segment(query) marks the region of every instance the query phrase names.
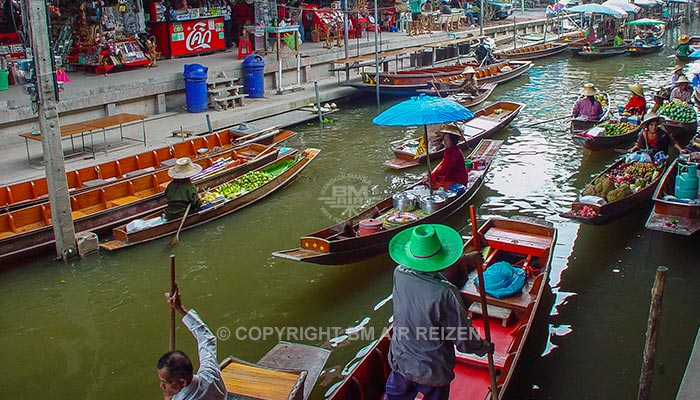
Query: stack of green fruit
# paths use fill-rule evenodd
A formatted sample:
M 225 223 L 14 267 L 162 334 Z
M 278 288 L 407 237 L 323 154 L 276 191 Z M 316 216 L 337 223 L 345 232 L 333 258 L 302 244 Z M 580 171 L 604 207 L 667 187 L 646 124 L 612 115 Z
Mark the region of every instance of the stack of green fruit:
M 674 121 L 682 123 L 691 123 L 695 122 L 697 117 L 694 108 L 690 105 L 684 102 L 675 100 L 666 104 L 659 108 L 658 114 L 667 118 Z
M 608 106 L 607 101 L 607 96 L 603 94 L 599 94 L 595 96 L 595 99 L 599 101 L 603 110 L 607 109 Z
M 625 134 L 636 128 L 636 125 L 627 122 L 619 123 L 612 123 L 609 121 L 601 125 L 605 130 L 603 135 L 608 136 L 617 136 Z

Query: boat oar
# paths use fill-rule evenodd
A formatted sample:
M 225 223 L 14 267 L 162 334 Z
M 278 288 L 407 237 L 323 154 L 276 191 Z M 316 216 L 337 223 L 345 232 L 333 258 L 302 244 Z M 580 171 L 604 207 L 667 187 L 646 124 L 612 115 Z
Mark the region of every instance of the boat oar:
M 483 265 L 476 266 L 479 282 L 479 292 L 481 304 L 483 322 L 486 341 L 492 344 L 486 299 L 485 286 L 483 275 Z M 492 400 L 498 400 L 497 386 L 493 354 L 493 349 L 487 353 L 488 363 L 488 367 L 491 384 L 491 396 Z M 478 231 L 474 205 L 470 205 L 469 210 L 472 227 L 472 242 L 475 250 L 480 252 L 480 235 Z
M 176 233 L 171 240 L 170 245 L 172 246 L 176 245 L 179 241 L 179 234 L 181 230 L 188 215 L 191 205 L 191 203 L 188 205 L 182 218 L 179 226 L 176 232 Z
M 275 143 L 273 143 L 269 145 L 262 151 L 252 159 L 248 161 L 250 162 L 254 161 L 258 159 L 268 152 L 269 150 L 274 148 Z
M 171 307 L 170 310 L 169 338 L 169 350 L 175 350 L 176 328 L 176 318 L 175 309 Z M 176 288 L 175 275 L 175 255 L 170 255 L 170 271 L 171 295 L 175 292 Z
M 529 124 L 528 125 L 520 126 L 520 128 L 527 128 L 542 124 L 560 120 L 569 119 L 573 118 L 572 117 L 571 115 L 566 115 L 566 116 L 554 118 Z

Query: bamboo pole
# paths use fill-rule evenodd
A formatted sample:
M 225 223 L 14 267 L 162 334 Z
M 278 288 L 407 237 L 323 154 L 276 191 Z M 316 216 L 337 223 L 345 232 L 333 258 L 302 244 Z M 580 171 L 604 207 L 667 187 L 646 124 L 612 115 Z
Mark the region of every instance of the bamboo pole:
M 638 400 L 648 400 L 650 397 L 655 359 L 655 355 L 658 338 L 664 288 L 666 281 L 666 276 L 668 272 L 668 268 L 664 266 L 657 267 L 655 281 L 652 290 L 652 298 L 650 308 L 642 366 L 639 384 Z
M 175 310 L 171 306 L 170 310 L 169 333 L 169 349 L 174 351 L 176 344 L 175 340 L 176 336 L 175 334 L 176 328 L 176 319 Z M 170 273 L 171 295 L 175 292 L 176 288 L 175 277 L 175 255 L 170 255 Z

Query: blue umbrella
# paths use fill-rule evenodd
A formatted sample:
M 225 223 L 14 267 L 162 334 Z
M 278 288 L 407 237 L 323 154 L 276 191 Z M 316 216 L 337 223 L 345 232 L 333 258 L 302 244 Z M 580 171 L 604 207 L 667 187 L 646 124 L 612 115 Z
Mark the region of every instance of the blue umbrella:
M 394 105 L 377 116 L 372 120 L 373 124 L 384 126 L 414 126 L 446 123 L 467 120 L 473 118 L 475 114 L 467 108 L 456 102 L 445 98 L 420 94 L 419 96 L 410 98 L 410 99 Z
M 371 121 L 375 124 L 382 126 L 424 126 L 424 140 L 427 152 L 426 158 L 429 174 L 431 170 L 430 161 L 430 156 L 427 138 L 427 125 L 436 124 L 441 124 L 468 120 L 474 118 L 475 114 L 469 109 L 454 101 L 445 98 L 420 94 L 419 96 L 410 98 L 410 99 L 394 105 L 377 116 Z M 429 178 L 428 183 L 431 196 L 432 194 L 432 184 Z
M 600 4 L 590 3 L 592 4 L 585 4 L 576 6 L 569 8 L 568 12 L 577 13 L 590 13 L 610 15 L 619 17 L 626 16 L 626 12 L 625 11 L 613 6 L 614 7 L 607 6 Z

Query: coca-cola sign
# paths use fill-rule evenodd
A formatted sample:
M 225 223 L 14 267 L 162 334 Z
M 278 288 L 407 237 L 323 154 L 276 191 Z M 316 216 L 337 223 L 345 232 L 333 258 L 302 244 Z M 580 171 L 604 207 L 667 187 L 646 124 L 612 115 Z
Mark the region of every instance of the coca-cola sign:
M 212 35 L 211 31 L 207 28 L 207 24 L 203 22 L 198 22 L 191 26 L 187 34 L 186 41 L 186 48 L 190 51 L 201 50 L 206 49 L 210 49 L 211 47 L 210 43 L 212 39 Z

